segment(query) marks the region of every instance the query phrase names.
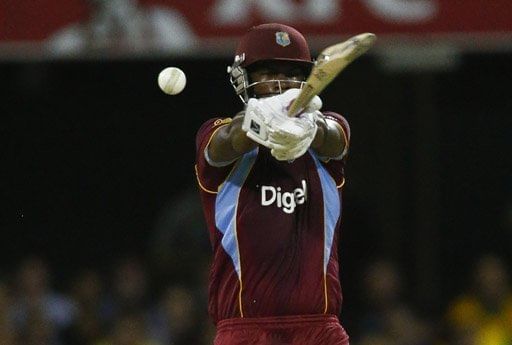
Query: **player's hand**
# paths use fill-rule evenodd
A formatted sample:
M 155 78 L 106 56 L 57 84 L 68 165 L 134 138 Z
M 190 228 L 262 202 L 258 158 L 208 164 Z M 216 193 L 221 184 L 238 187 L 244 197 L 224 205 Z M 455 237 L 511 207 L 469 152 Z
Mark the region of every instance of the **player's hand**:
M 323 105 L 321 98 L 317 95 L 316 94 L 313 98 L 305 108 L 298 114 L 295 116 L 298 116 L 303 113 L 313 112 L 321 109 Z M 299 89 L 291 89 L 286 91 L 283 95 L 286 95 L 286 101 L 288 102 L 287 106 L 287 110 L 289 109 L 292 103 L 298 96 L 301 90 Z
M 296 88 L 292 88 L 284 92 L 283 94 L 272 97 L 278 99 L 286 109 L 284 112 L 288 115 L 288 110 L 295 99 L 300 94 L 301 90 Z M 312 112 L 318 110 L 322 108 L 323 103 L 319 96 L 315 95 L 309 103 L 303 110 L 299 115 L 306 112 Z
M 295 117 L 289 117 L 287 113 L 288 107 L 301 90 L 298 89 L 291 89 L 280 95 L 261 99 L 249 99 L 245 114 L 242 130 L 246 132 L 248 137 L 256 142 L 269 148 L 277 148 L 280 150 L 289 150 L 295 147 L 296 144 L 316 133 L 316 126 L 313 115 L 321 107 L 322 103 L 319 97 L 312 100 L 304 112 Z
M 298 158 L 305 154 L 315 137 L 318 128 L 316 122 L 322 115 L 319 111 L 322 106 L 322 100 L 316 95 L 305 109 L 294 118 L 292 118 L 295 125 L 301 127 L 301 130 L 292 130 L 288 127 L 283 127 L 271 132 L 270 137 L 271 141 L 279 144 L 274 145 L 270 153 L 278 160 L 285 161 L 290 161 Z M 300 92 L 299 88 L 286 91 L 282 96 L 282 100 L 286 105 L 286 112 L 290 105 Z
M 277 159 L 283 161 L 288 161 L 296 159 L 305 154 L 315 137 L 318 127 L 316 121 L 321 114 L 319 111 L 303 113 L 297 117 L 292 119 L 295 126 L 299 126 L 301 130 L 288 131 L 288 128 L 283 128 L 269 133 L 270 141 L 276 143 L 271 150 L 271 154 Z
M 302 113 L 296 117 L 287 117 L 277 126 L 270 131 L 269 132 L 269 136 L 272 141 L 286 146 L 289 143 L 299 142 L 306 138 L 315 136 L 317 128 L 317 123 L 316 125 L 317 118 L 322 114 L 318 111 L 314 111 L 312 112 Z

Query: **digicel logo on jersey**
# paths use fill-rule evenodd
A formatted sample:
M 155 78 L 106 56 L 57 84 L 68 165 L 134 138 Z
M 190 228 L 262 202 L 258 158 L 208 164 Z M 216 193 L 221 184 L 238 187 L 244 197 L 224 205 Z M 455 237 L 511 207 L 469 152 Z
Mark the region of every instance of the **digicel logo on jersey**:
M 293 213 L 297 205 L 303 204 L 306 200 L 307 191 L 306 180 L 301 180 L 302 188 L 297 188 L 292 191 L 294 192 L 281 192 L 281 187 L 265 186 L 261 186 L 261 202 L 262 206 L 270 206 L 275 202 L 278 208 L 282 208 L 285 213 L 289 214 Z

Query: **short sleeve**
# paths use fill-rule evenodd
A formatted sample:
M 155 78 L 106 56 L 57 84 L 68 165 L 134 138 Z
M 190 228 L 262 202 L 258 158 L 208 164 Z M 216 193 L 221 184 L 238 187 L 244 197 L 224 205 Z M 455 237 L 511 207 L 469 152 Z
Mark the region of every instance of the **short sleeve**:
M 350 145 L 350 127 L 347 120 L 341 115 L 333 112 L 324 112 L 323 114 L 327 120 L 328 119 L 335 121 L 335 122 L 341 127 L 344 140 L 346 144 L 345 148 L 342 154 L 339 158 L 339 159 L 343 159 L 348 154 L 348 150 Z
M 218 187 L 222 184 L 229 174 L 233 166 L 234 162 L 221 167 L 214 166 L 209 163 L 205 154 L 206 149 L 216 131 L 232 122 L 232 118 L 214 118 L 205 122 L 198 131 L 196 137 L 196 163 L 195 167 L 198 184 L 202 191 L 213 194 L 217 193 Z
M 332 120 L 336 122 L 340 127 L 342 131 L 346 145 L 341 155 L 333 159 L 321 160 L 322 163 L 332 177 L 335 181 L 338 188 L 340 188 L 344 185 L 345 181 L 344 171 L 347 159 L 348 151 L 350 144 L 350 127 L 347 120 L 341 115 L 334 112 L 322 112 L 326 119 Z

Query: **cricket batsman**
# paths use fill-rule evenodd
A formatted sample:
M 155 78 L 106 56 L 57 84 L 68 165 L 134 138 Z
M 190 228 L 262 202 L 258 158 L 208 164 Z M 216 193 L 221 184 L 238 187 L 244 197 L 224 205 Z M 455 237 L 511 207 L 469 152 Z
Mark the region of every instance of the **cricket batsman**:
M 209 280 L 209 313 L 217 328 L 214 345 L 281 344 L 322 345 L 348 345 L 348 336 L 337 318 L 341 310 L 342 296 L 339 276 L 338 243 L 340 236 L 344 168 L 350 139 L 349 124 L 340 114 L 320 110 L 323 102 L 316 96 L 297 116 L 289 117 L 287 109 L 297 96 L 313 65 L 308 45 L 302 34 L 292 27 L 280 24 L 263 24 L 252 28 L 242 37 L 237 48 L 233 65 L 227 68 L 231 83 L 244 104 L 243 110 L 232 118 L 212 118 L 203 124 L 196 136 L 196 172 L 205 216 L 213 249 L 213 260 Z

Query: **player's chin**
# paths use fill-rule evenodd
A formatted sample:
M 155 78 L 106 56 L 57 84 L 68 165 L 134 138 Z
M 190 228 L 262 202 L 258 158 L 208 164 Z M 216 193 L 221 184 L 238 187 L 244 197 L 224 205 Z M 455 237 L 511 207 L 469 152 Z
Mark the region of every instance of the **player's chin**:
M 290 89 L 291 88 L 283 88 L 282 90 L 270 91 L 272 92 L 259 93 L 257 94 L 257 98 L 265 98 L 274 96 L 282 94 Z
M 274 93 L 267 93 L 259 94 L 258 93 L 257 98 L 266 98 L 278 95 L 280 94 L 280 92 L 276 92 Z

